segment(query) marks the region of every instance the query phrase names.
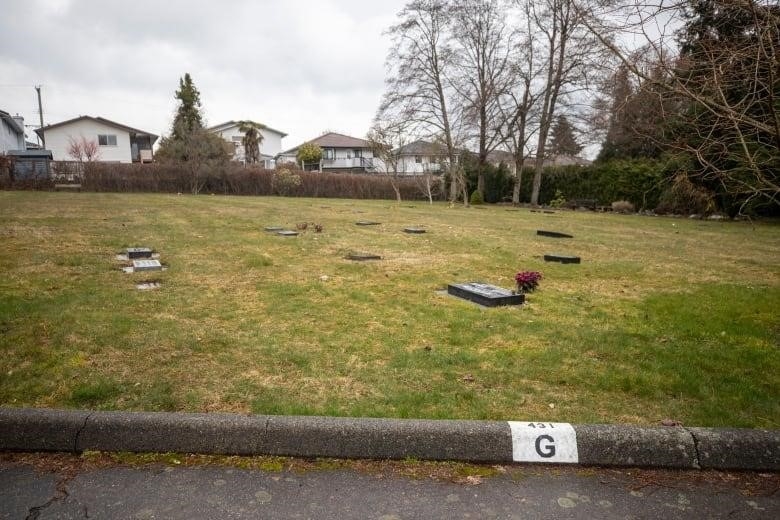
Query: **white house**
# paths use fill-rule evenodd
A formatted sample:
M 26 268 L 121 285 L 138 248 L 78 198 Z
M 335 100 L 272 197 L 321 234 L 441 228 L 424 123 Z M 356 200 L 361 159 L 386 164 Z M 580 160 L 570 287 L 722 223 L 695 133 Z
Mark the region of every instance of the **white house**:
M 323 153 L 320 166 L 322 170 L 347 170 L 369 172 L 376 171 L 375 159 L 372 150 L 368 141 L 341 134 L 329 132 L 307 142 L 319 145 Z M 277 162 L 297 162 L 297 152 L 302 144 L 281 153 L 277 156 Z
M 442 172 L 448 160 L 447 148 L 443 145 L 422 140 L 417 140 L 391 151 L 391 158 L 384 167 L 385 173 L 394 173 L 398 175 L 411 175 L 438 174 Z M 459 153 L 456 157 L 457 162 Z
M 281 144 L 282 138 L 286 137 L 288 134 L 266 126 L 259 131 L 263 138 L 260 144 L 260 152 L 264 167 L 269 168 L 274 168 L 274 159 L 282 150 Z M 234 160 L 241 162 L 245 162 L 245 151 L 242 142 L 245 133 L 239 130 L 242 121 L 230 121 L 210 127 L 208 131 L 216 134 L 235 146 Z
M 99 117 L 81 116 L 76 118 L 43 127 L 35 131 L 45 140 L 47 150 L 51 150 L 55 161 L 64 161 L 75 160 L 68 152 L 71 143 L 82 138 L 88 141 L 97 143 L 99 152 L 96 161 L 128 163 L 152 161 L 152 147 L 158 136 L 149 132 L 134 128 Z
M 26 150 L 24 128 L 24 119 L 20 116 L 12 116 L 7 112 L 0 110 L 0 154 L 5 154 L 12 150 Z

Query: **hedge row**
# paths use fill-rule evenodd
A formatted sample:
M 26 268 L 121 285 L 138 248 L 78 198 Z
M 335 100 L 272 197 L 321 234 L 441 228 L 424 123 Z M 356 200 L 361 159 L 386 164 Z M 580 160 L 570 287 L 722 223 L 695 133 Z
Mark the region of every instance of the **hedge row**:
M 395 184 L 404 200 L 425 199 L 426 195 L 421 180 L 412 178 L 393 178 L 385 175 L 340 173 L 305 172 L 297 170 L 269 170 L 235 164 L 194 172 L 185 165 L 167 164 L 102 164 L 94 163 L 86 168 L 81 182 L 83 190 L 101 192 L 122 192 L 213 193 L 231 195 L 283 195 L 304 197 L 372 199 L 396 199 L 396 194 L 392 184 Z

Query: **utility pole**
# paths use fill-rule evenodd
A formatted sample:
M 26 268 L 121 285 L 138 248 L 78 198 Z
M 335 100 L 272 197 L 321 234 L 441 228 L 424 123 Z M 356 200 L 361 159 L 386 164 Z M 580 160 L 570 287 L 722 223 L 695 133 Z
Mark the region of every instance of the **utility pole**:
M 34 87 L 37 92 L 40 127 L 42 129 L 44 125 L 43 118 L 43 114 L 41 96 L 41 84 Z M 41 139 L 42 149 L 46 149 L 45 138 L 44 134 L 45 133 L 41 132 Z

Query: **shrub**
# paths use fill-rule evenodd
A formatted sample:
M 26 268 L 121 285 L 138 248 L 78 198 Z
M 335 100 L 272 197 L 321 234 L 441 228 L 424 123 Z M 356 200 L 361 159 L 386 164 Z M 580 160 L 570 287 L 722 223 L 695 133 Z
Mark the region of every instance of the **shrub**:
M 473 205 L 480 205 L 484 203 L 482 195 L 478 190 L 476 190 L 471 194 L 470 199 L 470 204 Z
M 567 202 L 561 191 L 558 188 L 555 193 L 555 198 L 550 201 L 549 204 L 552 207 L 559 208 L 564 206 Z
M 680 171 L 675 174 L 669 187 L 662 194 L 655 212 L 662 213 L 683 214 L 687 213 L 706 214 L 712 213 L 715 209 L 715 194 L 699 185 L 693 184 L 684 171 Z
M 623 214 L 632 213 L 635 211 L 635 206 L 631 202 L 624 200 L 612 202 L 611 206 L 613 211 L 617 213 L 625 213 Z
M 281 195 L 288 195 L 296 188 L 301 185 L 301 176 L 286 168 L 282 168 L 274 172 L 273 178 L 275 193 Z

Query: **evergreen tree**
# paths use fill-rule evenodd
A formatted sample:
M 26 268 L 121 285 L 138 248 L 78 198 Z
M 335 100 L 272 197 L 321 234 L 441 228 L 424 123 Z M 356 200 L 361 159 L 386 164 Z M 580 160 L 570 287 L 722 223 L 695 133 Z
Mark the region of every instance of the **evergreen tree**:
M 671 105 L 671 100 L 660 92 L 653 81 L 646 81 L 636 85 L 632 80 L 628 68 L 622 64 L 612 77 L 611 103 L 609 109 L 607 134 L 597 160 L 604 161 L 615 159 L 658 158 L 665 143 L 664 134 L 667 126 L 663 115 L 672 108 L 664 105 Z M 663 69 L 654 65 L 647 73 L 656 80 L 662 81 Z
M 191 191 L 196 195 L 203 187 L 207 177 L 226 165 L 230 160 L 233 146 L 217 135 L 206 130 L 203 126 L 201 111 L 200 94 L 195 87 L 189 74 L 180 79 L 179 88 L 174 95 L 180 102 L 173 122 L 171 135 L 161 139 L 159 148 L 155 156 L 160 162 L 178 163 L 189 175 Z
M 750 203 L 763 203 L 777 210 L 780 193 L 780 117 L 780 76 L 778 72 L 777 50 L 780 46 L 780 5 L 753 1 L 731 2 L 721 0 L 697 0 L 691 2 L 685 12 L 686 23 L 678 35 L 681 54 L 680 64 L 676 71 L 676 80 L 689 91 L 697 93 L 697 97 L 689 100 L 678 113 L 673 145 L 691 161 L 690 181 L 714 193 L 720 206 L 732 214 L 742 210 Z
M 564 115 L 558 115 L 551 131 L 551 140 L 549 150 L 550 154 L 554 157 L 559 156 L 577 156 L 582 150 L 583 146 L 578 143 L 575 136 L 575 129 Z
M 186 135 L 203 128 L 201 109 L 200 93 L 193 83 L 189 73 L 185 73 L 184 77 L 179 79 L 179 87 L 174 96 L 180 102 L 173 122 L 172 131 L 172 139 L 182 139 Z

